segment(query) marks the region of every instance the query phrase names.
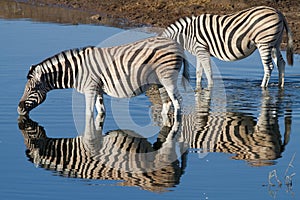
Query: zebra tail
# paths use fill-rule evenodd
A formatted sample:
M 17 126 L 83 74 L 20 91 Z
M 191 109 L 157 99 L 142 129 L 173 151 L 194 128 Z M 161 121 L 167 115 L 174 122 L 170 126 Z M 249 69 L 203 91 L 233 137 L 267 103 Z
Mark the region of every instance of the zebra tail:
M 184 64 L 183 68 L 182 81 L 181 79 L 182 87 L 183 85 L 185 91 L 187 90 L 187 86 L 188 86 L 190 81 L 189 66 L 188 60 L 184 57 L 183 58 L 183 66 Z
M 286 56 L 288 64 L 292 66 L 293 64 L 293 40 L 292 33 L 288 26 L 288 24 L 283 14 L 281 14 L 284 22 L 284 26 L 286 30 L 287 34 L 287 49 Z

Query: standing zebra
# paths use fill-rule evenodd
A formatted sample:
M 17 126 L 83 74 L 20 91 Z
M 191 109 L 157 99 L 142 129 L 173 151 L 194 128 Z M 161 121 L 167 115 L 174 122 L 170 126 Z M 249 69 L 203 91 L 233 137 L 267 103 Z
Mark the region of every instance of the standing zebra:
M 244 58 L 251 55 L 257 47 L 260 54 L 264 70 L 264 76 L 260 87 L 267 87 L 273 67 L 272 57 L 277 66 L 279 73 L 279 87 L 284 87 L 284 79 L 285 63 L 280 52 L 280 45 L 284 29 L 286 30 L 288 36 L 287 43 L 287 60 L 289 65 L 293 65 L 293 45 L 292 34 L 289 28 L 286 20 L 283 14 L 279 11 L 269 7 L 262 6 L 251 8 L 232 14 L 220 16 L 220 15 L 205 14 L 195 17 L 190 17 L 182 18 L 167 27 L 161 35 L 173 39 L 178 42 L 188 51 L 197 57 L 196 75 L 197 79 L 196 86 L 197 90 L 201 89 L 201 80 L 203 69 L 208 80 L 208 87 L 213 85 L 210 56 L 213 56 L 224 61 L 232 61 Z
M 53 89 L 74 88 L 78 91 L 85 94 L 86 104 L 86 128 L 95 126 L 92 119 L 95 102 L 96 100 L 96 108 L 98 112 L 98 116 L 106 114 L 103 102 L 103 93 L 114 97 L 123 98 L 136 96 L 146 91 L 151 84 L 157 84 L 165 88 L 161 91 L 168 94 L 174 106 L 174 113 L 175 121 L 180 111 L 180 104 L 181 98 L 177 86 L 178 75 L 183 62 L 184 66 L 182 79 L 183 83 L 189 80 L 188 65 L 184 58 L 184 52 L 182 47 L 176 42 L 170 39 L 162 37 L 152 37 L 134 43 L 108 48 L 87 47 L 80 49 L 75 49 L 64 51 L 54 56 L 49 58 L 38 64 L 31 67 L 27 76 L 27 82 L 24 93 L 19 103 L 18 112 L 21 115 L 25 115 L 45 100 L 47 92 Z M 166 119 L 170 104 L 164 101 L 165 106 L 162 112 Z

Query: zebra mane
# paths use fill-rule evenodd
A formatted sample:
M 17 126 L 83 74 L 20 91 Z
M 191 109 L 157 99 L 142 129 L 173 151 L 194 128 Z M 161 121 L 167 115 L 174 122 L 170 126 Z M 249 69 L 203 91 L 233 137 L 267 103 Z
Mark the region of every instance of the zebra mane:
M 38 65 L 33 65 L 31 66 L 29 71 L 27 75 L 27 79 L 30 79 L 36 77 L 40 77 L 41 73 L 41 67 L 38 63 Z
M 88 48 L 92 48 L 95 46 L 85 46 L 87 47 L 77 48 L 65 50 L 45 59 L 41 62 L 37 64 L 31 66 L 27 75 L 27 79 L 30 79 L 35 77 L 38 78 L 43 73 L 41 69 L 42 69 L 44 65 L 45 67 L 44 63 L 49 62 L 53 65 L 57 64 L 58 62 L 58 58 L 62 56 L 67 56 L 71 55 L 78 54 L 78 52 L 86 50 Z
M 186 24 L 190 24 L 193 19 L 197 17 L 193 16 L 191 17 L 184 17 L 179 19 L 174 23 L 177 25 L 182 26 L 184 24 L 185 25 Z
M 178 37 L 175 35 L 182 34 L 185 30 L 186 26 L 191 23 L 194 18 L 194 16 L 190 17 L 186 17 L 180 18 L 173 23 L 166 27 L 166 28 L 160 35 L 161 37 L 161 35 L 165 37 L 171 38 L 175 39 L 173 38 Z

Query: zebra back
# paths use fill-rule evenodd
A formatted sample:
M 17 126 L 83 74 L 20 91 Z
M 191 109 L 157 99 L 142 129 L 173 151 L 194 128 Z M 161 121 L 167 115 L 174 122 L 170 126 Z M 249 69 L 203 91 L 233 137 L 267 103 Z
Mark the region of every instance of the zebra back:
M 224 15 L 202 14 L 203 15 L 182 18 L 167 27 L 161 35 L 165 37 L 171 38 L 181 44 L 183 48 L 194 55 L 199 56 L 206 52 L 219 59 L 226 61 L 231 61 L 241 59 L 247 57 L 255 50 L 257 45 L 263 44 L 267 44 L 271 47 L 277 47 L 281 42 L 283 32 L 285 28 L 288 35 L 287 50 L 287 58 L 289 65 L 293 65 L 293 46 L 292 35 L 285 18 L 281 12 L 273 8 L 265 6 L 259 6 L 246 9 L 235 13 Z
M 88 90 L 92 89 L 101 90 L 112 96 L 121 97 L 128 97 L 137 95 L 145 91 L 144 86 L 151 84 L 160 84 L 159 78 L 163 78 L 177 75 L 184 59 L 184 53 L 182 47 L 172 40 L 162 37 L 153 37 L 128 44 L 105 48 L 101 48 L 90 46 L 79 49 L 78 48 L 64 51 L 51 57 L 46 59 L 37 65 L 31 67 L 27 76 L 29 79 L 33 77 L 37 71 L 41 71 L 43 77 L 51 89 L 64 88 L 74 88 L 83 93 Z M 188 69 L 184 69 L 185 80 L 189 80 L 188 73 Z

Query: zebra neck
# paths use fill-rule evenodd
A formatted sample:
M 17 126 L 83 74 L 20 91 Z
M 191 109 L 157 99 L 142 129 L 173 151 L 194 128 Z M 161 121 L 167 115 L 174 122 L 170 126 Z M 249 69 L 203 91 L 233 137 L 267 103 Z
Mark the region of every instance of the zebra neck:
M 61 70 L 49 72 L 44 74 L 44 79 L 46 83 L 46 88 L 47 86 L 48 90 L 56 89 L 60 89 L 71 88 L 73 87 L 73 82 L 72 84 L 69 80 L 69 74 L 64 71 L 60 69 Z
M 176 41 L 186 50 L 194 54 L 196 45 L 196 40 L 193 29 L 192 25 L 194 20 L 197 19 L 194 17 L 185 17 L 187 18 L 182 18 L 173 24 L 168 27 L 164 32 L 163 34 L 167 37 L 172 39 Z
M 63 80 L 66 78 L 62 78 L 65 76 L 62 74 L 58 73 L 56 76 L 52 74 L 53 77 L 55 78 L 54 81 L 49 82 L 49 84 L 48 84 L 50 89 L 62 89 L 73 88 L 73 86 L 68 83 L 66 82 L 68 81 Z
M 77 74 L 78 68 L 78 58 L 75 56 L 77 55 L 79 50 L 77 49 L 72 49 L 74 50 L 70 50 L 62 52 L 50 58 L 42 63 L 44 75 L 44 79 L 47 84 L 49 88 L 49 90 L 54 89 L 58 89 L 73 88 L 74 86 L 74 80 Z

